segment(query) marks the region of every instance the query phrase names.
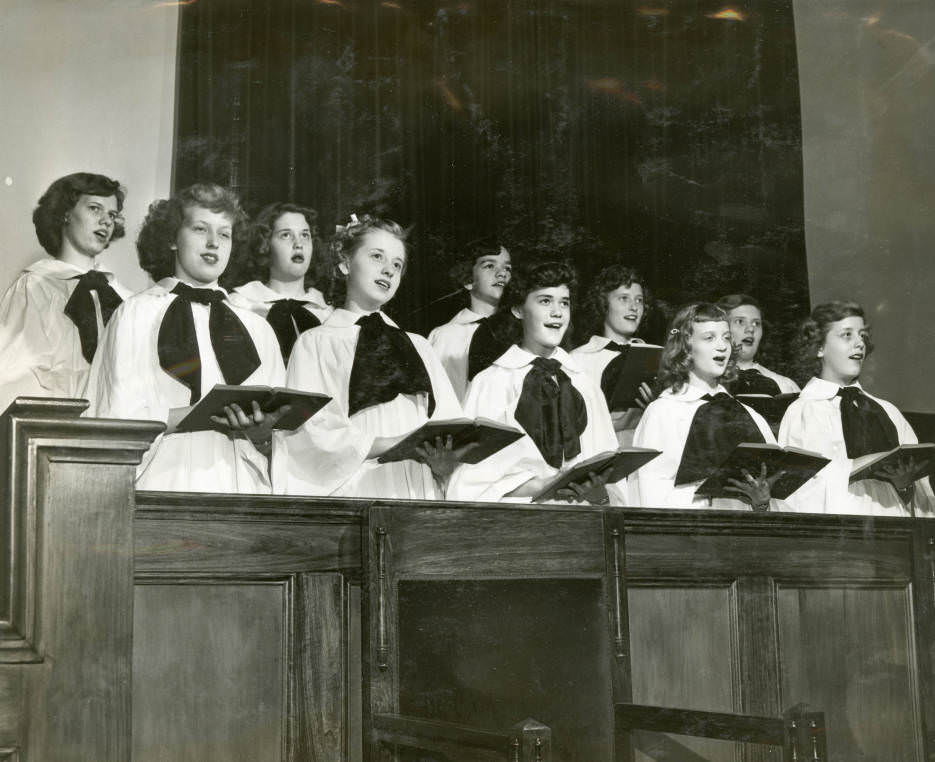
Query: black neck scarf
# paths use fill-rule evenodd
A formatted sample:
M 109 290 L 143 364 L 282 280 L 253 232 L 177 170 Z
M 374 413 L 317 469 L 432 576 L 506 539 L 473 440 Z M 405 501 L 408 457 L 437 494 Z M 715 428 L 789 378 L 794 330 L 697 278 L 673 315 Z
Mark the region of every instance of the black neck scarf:
M 675 481 L 676 486 L 707 478 L 715 468 L 725 461 L 736 446 L 741 443 L 764 443 L 765 439 L 757 424 L 743 405 L 727 393 L 721 392 L 715 395 L 706 394 L 702 398 L 707 402 L 697 409 L 689 429 Z
M 841 397 L 840 411 L 847 456 L 852 459 L 868 454 L 886 451 L 899 446 L 898 434 L 894 424 L 881 405 L 854 386 L 847 386 L 839 389 L 836 395 Z
M 428 393 L 428 416 L 433 415 L 435 402 L 430 378 L 421 357 L 406 332 L 387 324 L 378 313 L 374 312 L 359 319 L 356 324 L 361 327 L 349 380 L 349 415 L 371 406 L 391 401 L 399 394 Z
M 781 393 L 780 389 L 776 381 L 764 375 L 758 370 L 754 368 L 740 370 L 738 376 L 733 385 L 733 394 L 763 394 L 771 396 L 776 396 Z
M 190 404 L 195 404 L 202 397 L 201 378 L 201 362 L 191 305 L 194 302 L 210 305 L 209 326 L 212 347 L 226 384 L 240 384 L 260 366 L 260 359 L 250 334 L 235 313 L 224 302 L 226 295 L 222 290 L 192 287 L 180 281 L 172 291 L 177 296 L 168 307 L 160 326 L 157 343 L 160 367 L 191 390 Z
M 538 357 L 532 361 L 532 367 L 525 377 L 521 393 L 514 416 L 536 445 L 546 462 L 552 467 L 560 469 L 563 463 L 581 454 L 580 437 L 587 425 L 587 412 L 584 400 L 563 370 L 558 360 Z
M 603 393 L 608 402 L 612 399 L 613 393 L 616 387 L 617 381 L 625 365 L 629 347 L 610 340 L 603 349 L 606 349 L 618 352 L 618 356 L 612 359 L 605 368 L 602 374 L 600 385 Z M 617 412 L 615 409 L 610 412 Z
M 501 332 L 495 331 L 491 321 L 487 316 L 476 321 L 477 327 L 470 340 L 468 351 L 468 381 L 472 380 L 481 371 L 492 365 L 511 345 L 512 341 Z
M 273 329 L 275 333 L 280 346 L 284 362 L 288 363 L 292 349 L 298 337 L 302 332 L 321 325 L 320 320 L 305 308 L 307 301 L 287 298 L 274 301 L 267 315 L 267 320 Z
M 83 355 L 87 362 L 91 363 L 98 344 L 98 328 L 95 308 L 91 291 L 97 291 L 104 325 L 106 325 L 115 310 L 122 302 L 121 298 L 109 283 L 105 274 L 94 270 L 90 270 L 79 276 L 76 276 L 77 284 L 64 309 L 64 313 L 77 327 Z

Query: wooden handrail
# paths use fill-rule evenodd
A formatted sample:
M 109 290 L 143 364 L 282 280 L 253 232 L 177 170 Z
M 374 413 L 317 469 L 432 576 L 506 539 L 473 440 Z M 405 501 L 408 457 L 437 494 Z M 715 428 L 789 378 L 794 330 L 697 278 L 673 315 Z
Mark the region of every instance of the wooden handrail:
M 614 706 L 617 728 L 669 733 L 750 743 L 771 744 L 781 746 L 785 743 L 785 724 L 783 718 L 776 718 L 645 705 L 619 703 Z

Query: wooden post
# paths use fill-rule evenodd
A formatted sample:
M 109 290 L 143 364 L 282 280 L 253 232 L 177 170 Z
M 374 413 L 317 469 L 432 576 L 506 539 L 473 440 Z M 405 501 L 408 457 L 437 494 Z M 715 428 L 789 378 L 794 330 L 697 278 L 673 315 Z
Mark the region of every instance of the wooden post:
M 0 537 L 3 541 L 0 556 L 0 682 L 9 689 L 0 693 L 0 746 L 17 750 L 22 759 L 68 759 L 77 762 L 121 762 L 130 758 L 131 724 L 130 714 L 133 604 L 133 523 L 135 471 L 143 454 L 163 428 L 162 423 L 79 418 L 87 403 L 81 400 L 18 398 L 0 419 L 0 467 L 4 476 L 0 488 Z

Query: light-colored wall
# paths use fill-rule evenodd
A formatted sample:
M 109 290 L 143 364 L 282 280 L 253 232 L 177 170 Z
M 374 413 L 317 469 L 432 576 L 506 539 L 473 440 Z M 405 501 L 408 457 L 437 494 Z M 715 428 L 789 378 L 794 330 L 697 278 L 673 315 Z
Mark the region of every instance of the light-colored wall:
M 0 25 L 0 227 L 4 232 L 0 247 L 0 290 L 4 290 L 23 266 L 43 255 L 30 218 L 37 199 L 54 179 L 75 171 L 96 171 L 119 180 L 129 190 L 126 204 L 127 236 L 104 253 L 104 262 L 129 288 L 142 289 L 148 284 L 148 276 L 139 269 L 133 242 L 149 202 L 168 193 L 170 186 L 174 111 L 178 10 L 177 3 L 148 0 L 4 0 Z
M 794 0 L 802 109 L 806 242 L 812 304 L 848 297 L 860 301 L 868 312 L 877 347 L 862 380 L 868 389 L 910 411 L 935 412 L 935 243 L 935 142 L 930 135 L 935 119 L 935 7 L 930 0 Z

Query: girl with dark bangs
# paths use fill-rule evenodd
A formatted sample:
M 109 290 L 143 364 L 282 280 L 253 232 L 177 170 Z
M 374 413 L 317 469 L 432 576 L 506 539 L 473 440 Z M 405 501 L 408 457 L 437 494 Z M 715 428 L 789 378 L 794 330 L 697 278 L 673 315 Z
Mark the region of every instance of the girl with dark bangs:
M 486 240 L 474 244 L 468 253 L 452 270 L 450 274 L 453 280 L 469 294 L 470 304 L 455 314 L 449 322 L 432 330 L 428 339 L 448 374 L 459 400 L 463 401 L 470 381 L 508 348 L 509 344 L 501 339 L 494 323 L 504 290 L 511 278 L 512 264 L 510 252 L 497 242 Z
M 909 460 L 885 471 L 880 479 L 865 479 L 850 483 L 849 477 L 856 458 L 892 449 L 901 444 L 917 444 L 917 436 L 895 405 L 866 393 L 858 381 L 862 368 L 873 347 L 863 309 L 857 303 L 836 301 L 816 306 L 799 331 L 797 354 L 802 377 L 812 376 L 784 415 L 779 432 L 780 443 L 814 451 L 832 459 L 831 463 L 802 488 L 798 503 L 803 511 L 814 512 L 901 516 L 933 516 L 935 501 L 928 479 L 912 480 L 920 469 Z
M 635 269 L 621 265 L 614 265 L 601 271 L 587 293 L 583 310 L 587 327 L 594 332 L 589 341 L 571 352 L 571 356 L 598 382 L 609 402 L 631 344 L 645 344 L 636 334 L 649 306 L 650 295 L 643 278 Z M 646 383 L 640 388 L 640 397 L 632 401 L 632 405 L 620 410 L 612 409 L 611 413 L 619 444 L 626 447 L 632 444 L 634 431 L 646 406 L 652 399 L 652 391 Z
M 314 244 L 318 239 L 316 210 L 289 203 L 280 202 L 265 206 L 251 222 L 248 233 L 249 242 L 247 265 L 239 276 L 231 297 L 232 302 L 252 310 L 269 322 L 278 337 L 284 363 L 288 359 L 297 337 L 306 330 L 319 326 L 333 311 L 316 285 L 310 268 L 316 255 Z
M 567 264 L 544 262 L 519 271 L 505 290 L 504 305 L 522 325 L 522 338 L 473 379 L 464 405 L 466 416 L 486 418 L 524 430 L 528 435 L 475 465 L 462 465 L 455 471 L 448 489 L 448 499 L 498 501 L 502 499 L 529 500 L 561 471 L 602 452 L 618 449 L 607 405 L 598 385 L 561 347 L 569 326 L 576 280 L 574 272 Z M 591 499 L 599 485 L 588 480 L 571 488 L 569 500 Z M 614 503 L 623 504 L 622 485 L 609 485 L 606 494 Z
M 151 205 L 137 240 L 140 263 L 157 284 L 126 301 L 115 313 L 93 364 L 88 387 L 89 414 L 100 417 L 159 420 L 167 424 L 166 433 L 149 449 L 138 470 L 138 489 L 252 493 L 270 493 L 269 460 L 272 428 L 284 409 L 265 416 L 256 405 L 249 412 L 232 405 L 216 423 L 227 431 L 176 433 L 175 428 L 190 410 L 215 384 L 282 385 L 285 373 L 276 337 L 264 319 L 231 303 L 217 281 L 231 262 L 242 255 L 241 242 L 246 218 L 233 191 L 216 185 L 196 184 Z
M 635 433 L 634 446 L 660 450 L 662 454 L 638 470 L 631 479 L 630 498 L 647 507 L 709 507 L 709 500 L 693 498 L 696 488 L 741 443 L 776 442 L 768 424 L 761 416 L 729 395 L 722 384 L 735 374 L 731 336 L 727 315 L 720 307 L 705 302 L 684 306 L 673 319 L 662 357 L 658 382 L 662 390 L 658 398 L 649 404 Z M 728 509 L 778 510 L 783 504 L 770 498 L 770 489 L 780 474 L 746 474 L 743 481 L 732 480 L 729 490 L 737 495 L 737 499 L 714 499 L 712 507 Z
M 276 491 L 288 494 L 421 499 L 441 498 L 455 462 L 449 442 L 427 447 L 423 461 L 409 460 L 380 464 L 378 457 L 430 419 L 457 419 L 463 413 L 445 372 L 425 338 L 402 330 L 381 310 L 396 294 L 407 265 L 406 234 L 395 221 L 353 216 L 348 225 L 340 227 L 331 241 L 330 252 L 335 270 L 330 301 L 340 305 L 319 328 L 302 333 L 295 345 L 288 365 L 287 383 L 290 388 L 327 394 L 333 398 L 314 418 L 294 432 L 276 434 L 284 446 L 275 453 L 273 476 Z
M 84 396 L 89 368 L 104 328 L 117 306 L 132 293 L 100 266 L 100 255 L 125 233 L 122 214 L 125 192 L 118 182 L 100 174 L 76 173 L 57 179 L 41 197 L 33 214 L 33 220 L 39 242 L 50 256 L 28 265 L 0 299 L 0 347 L 4 360 L 0 373 L 0 412 L 17 396 L 31 396 L 75 398 Z

